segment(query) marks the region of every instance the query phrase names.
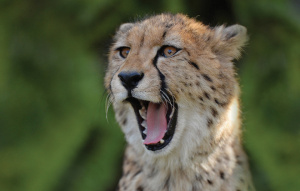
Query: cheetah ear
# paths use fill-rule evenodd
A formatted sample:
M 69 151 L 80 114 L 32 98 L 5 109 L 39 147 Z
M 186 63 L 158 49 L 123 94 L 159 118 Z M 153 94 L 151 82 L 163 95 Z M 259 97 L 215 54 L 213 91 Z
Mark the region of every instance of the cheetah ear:
M 134 26 L 134 23 L 125 23 L 121 25 L 118 29 L 114 37 L 114 41 L 118 41 L 116 40 L 118 39 L 127 32 Z
M 212 49 L 215 54 L 222 59 L 223 58 L 231 60 L 240 58 L 242 48 L 246 43 L 248 39 L 247 34 L 247 29 L 244 27 L 238 24 L 227 27 L 221 26 L 217 27 L 213 30 L 214 32 L 214 36 L 212 44 Z
M 118 31 L 122 33 L 124 33 L 130 30 L 134 25 L 134 23 L 125 23 L 120 26 Z

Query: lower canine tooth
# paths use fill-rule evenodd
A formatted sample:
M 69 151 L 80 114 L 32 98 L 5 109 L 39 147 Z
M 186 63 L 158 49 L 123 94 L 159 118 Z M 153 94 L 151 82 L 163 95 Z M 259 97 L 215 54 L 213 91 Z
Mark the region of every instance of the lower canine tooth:
M 161 138 L 160 143 L 163 144 L 164 142 L 163 138 L 162 140 Z
M 172 118 L 175 111 L 175 109 L 173 109 L 171 113 L 169 118 L 171 119 Z
M 147 122 L 145 120 L 141 123 L 141 127 L 142 126 L 146 128 L 147 126 Z

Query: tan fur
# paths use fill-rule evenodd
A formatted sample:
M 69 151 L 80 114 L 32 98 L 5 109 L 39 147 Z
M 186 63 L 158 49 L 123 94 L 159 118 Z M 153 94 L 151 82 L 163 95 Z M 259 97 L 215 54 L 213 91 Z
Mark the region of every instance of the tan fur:
M 174 15 L 162 14 L 134 23 L 128 23 L 121 25 L 115 37 L 109 56 L 109 64 L 105 79 L 105 84 L 116 112 L 116 117 L 125 135 L 128 145 L 125 153 L 123 169 L 123 175 L 119 183 L 119 191 L 134 190 L 155 191 L 160 190 L 179 191 L 183 190 L 228 191 L 246 191 L 254 190 L 248 168 L 247 158 L 242 148 L 240 139 L 239 100 L 239 88 L 235 76 L 234 66 L 231 61 L 239 57 L 241 48 L 247 40 L 246 29 L 240 25 L 236 25 L 228 27 L 222 26 L 210 28 L 195 20 L 180 14 Z M 163 102 L 160 90 L 161 86 L 161 81 L 158 70 L 164 75 L 167 90 L 175 99 L 178 106 L 178 116 L 176 128 L 172 141 L 164 148 L 158 151 L 148 151 L 143 144 L 134 112 L 130 104 L 124 101 L 128 95 L 118 76 L 122 71 L 135 71 L 144 73 L 144 77 L 131 92 L 132 96 L 139 99 L 154 102 Z M 182 49 L 170 58 L 158 57 L 155 68 L 153 63 L 159 49 L 164 45 L 171 45 Z M 120 47 L 130 47 L 130 53 L 126 59 L 122 58 L 116 48 Z

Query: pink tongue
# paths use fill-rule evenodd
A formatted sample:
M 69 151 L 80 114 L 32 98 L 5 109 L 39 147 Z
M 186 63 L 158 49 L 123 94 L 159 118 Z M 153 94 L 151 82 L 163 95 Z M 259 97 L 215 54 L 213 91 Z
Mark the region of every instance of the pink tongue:
M 167 122 L 166 117 L 167 109 L 165 105 L 166 104 L 160 104 L 152 103 L 150 102 L 148 106 L 147 113 L 147 136 L 145 140 L 144 139 L 144 144 L 155 144 L 159 142 L 164 136 L 167 129 Z

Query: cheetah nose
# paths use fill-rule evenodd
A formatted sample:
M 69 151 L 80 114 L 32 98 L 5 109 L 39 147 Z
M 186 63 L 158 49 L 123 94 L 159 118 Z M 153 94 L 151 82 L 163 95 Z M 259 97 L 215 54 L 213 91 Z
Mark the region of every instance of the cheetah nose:
M 130 91 L 135 88 L 144 76 L 144 73 L 140 73 L 135 71 L 133 72 L 122 72 L 118 74 L 118 78 L 119 77 L 121 81 L 123 86 L 129 91 Z

